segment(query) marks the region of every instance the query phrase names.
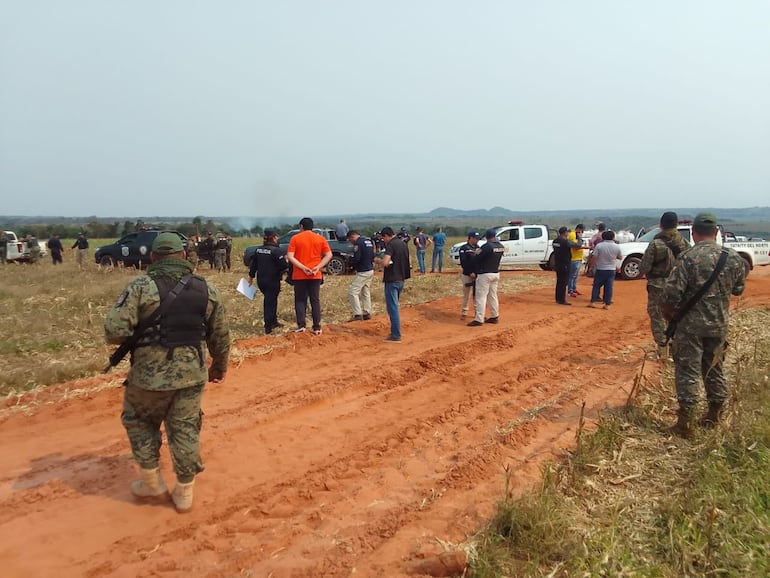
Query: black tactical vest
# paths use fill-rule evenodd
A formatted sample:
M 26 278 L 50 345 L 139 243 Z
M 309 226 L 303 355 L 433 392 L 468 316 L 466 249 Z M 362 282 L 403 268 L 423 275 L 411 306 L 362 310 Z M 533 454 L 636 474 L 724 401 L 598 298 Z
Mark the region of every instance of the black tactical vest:
M 208 301 L 208 289 L 205 279 L 192 275 L 187 285 L 176 298 L 161 318 L 159 323 L 151 333 L 154 343 L 168 348 L 168 359 L 172 359 L 174 348 L 184 346 L 192 346 L 197 349 L 201 360 L 201 364 L 205 364 L 201 343 L 205 340 L 206 334 L 205 318 Z M 177 285 L 178 281 L 168 277 L 158 277 L 154 279 L 159 291 L 161 302 L 165 299 L 173 288 Z

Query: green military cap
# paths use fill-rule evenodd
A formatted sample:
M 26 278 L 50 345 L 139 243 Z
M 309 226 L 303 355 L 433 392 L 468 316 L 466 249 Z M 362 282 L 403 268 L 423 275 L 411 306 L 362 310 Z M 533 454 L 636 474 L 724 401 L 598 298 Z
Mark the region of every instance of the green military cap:
M 152 245 L 152 252 L 161 255 L 166 255 L 176 253 L 183 251 L 182 239 L 177 234 L 170 232 L 164 232 L 159 234 L 158 235 Z
M 697 214 L 693 222 L 693 226 L 711 226 L 715 227 L 718 223 L 716 216 L 712 213 L 704 213 L 706 212 Z

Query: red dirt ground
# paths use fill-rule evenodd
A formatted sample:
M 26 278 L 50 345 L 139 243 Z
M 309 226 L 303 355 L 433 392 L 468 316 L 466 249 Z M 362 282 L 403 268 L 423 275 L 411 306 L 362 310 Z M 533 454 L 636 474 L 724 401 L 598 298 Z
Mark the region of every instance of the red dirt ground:
M 127 485 L 136 473 L 120 421 L 121 397 L 116 375 L 59 385 L 0 406 L 0 573 L 7 577 L 233 577 L 403 576 L 412 561 L 441 552 L 443 543 L 463 543 L 486 522 L 503 491 L 504 467 L 511 466 L 514 492 L 539 480 L 541 460 L 558 456 L 573 443 L 582 401 L 589 417 L 605 406 L 623 404 L 650 342 L 644 282 L 617 282 L 615 303 L 609 311 L 586 308 L 587 297 L 573 298 L 573 308 L 554 305 L 552 287 L 501 297 L 501 324 L 469 329 L 459 318 L 459 298 L 446 298 L 402 311 L 404 340 L 401 344 L 383 343 L 389 325 L 384 314 L 368 321 L 326 327 L 322 337 L 309 334 L 254 338 L 248 346 L 287 345 L 231 368 L 225 383 L 208 386 L 204 399 L 203 456 L 208 469 L 197 479 L 194 512 L 181 516 L 169 505 L 141 505 L 133 501 Z M 753 271 L 740 307 L 770 304 L 770 267 Z M 164 476 L 173 480 L 164 448 Z

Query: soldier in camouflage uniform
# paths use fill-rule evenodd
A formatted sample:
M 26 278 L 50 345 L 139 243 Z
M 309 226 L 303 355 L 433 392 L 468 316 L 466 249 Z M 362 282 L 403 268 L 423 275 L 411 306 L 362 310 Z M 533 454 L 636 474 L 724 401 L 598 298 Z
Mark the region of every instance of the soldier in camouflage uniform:
M 175 233 L 160 233 L 152 244 L 151 264 L 146 274 L 132 280 L 106 316 L 104 326 L 107 343 L 119 344 L 132 335 L 140 321 L 149 317 L 183 277 L 190 275 L 187 284 L 160 319 L 159 323 L 145 332 L 131 355 L 131 365 L 125 384 L 122 422 L 127 431 L 133 455 L 140 466 L 142 477 L 131 484 L 131 493 L 140 498 L 167 498 L 168 490 L 159 472 L 159 451 L 162 443 L 160 425 L 164 423 L 177 482 L 171 496 L 178 512 L 191 510 L 194 476 L 203 469 L 200 459 L 201 398 L 206 381 L 223 382 L 226 373 L 230 346 L 229 331 L 222 299 L 217 289 L 200 277 L 192 275 L 193 267 L 185 258 L 181 239 Z M 207 349 L 213 361 L 208 369 L 205 364 Z
M 647 289 L 648 297 L 647 308 L 653 337 L 657 346 L 659 358 L 663 359 L 667 357 L 666 345 L 667 339 L 665 335 L 666 325 L 662 310 L 662 305 L 664 301 L 664 288 L 666 279 L 671 272 L 679 255 L 688 248 L 688 244 L 682 237 L 677 229 L 678 217 L 675 212 L 667 211 L 661 216 L 660 223 L 661 231 L 648 246 L 643 256 L 640 266 L 640 270 L 647 278 Z
M 745 271 L 742 258 L 732 249 L 722 247 L 716 242 L 717 220 L 713 214 L 701 213 L 695 217 L 692 230 L 695 246 L 681 255 L 664 286 L 664 312 L 670 317 L 677 307 L 683 306 L 709 279 L 723 250 L 728 252 L 726 263 L 716 279 L 699 301 L 688 310 L 679 321 L 673 347 L 675 370 L 676 393 L 679 404 L 678 420 L 671 432 L 687 437 L 691 434 L 692 420 L 698 399 L 701 378 L 705 387 L 708 411 L 699 424 L 708 427 L 716 424 L 720 418 L 724 404 L 729 396 L 729 388 L 724 378 L 722 369 L 729 319 L 730 295 L 741 295 L 745 287 Z

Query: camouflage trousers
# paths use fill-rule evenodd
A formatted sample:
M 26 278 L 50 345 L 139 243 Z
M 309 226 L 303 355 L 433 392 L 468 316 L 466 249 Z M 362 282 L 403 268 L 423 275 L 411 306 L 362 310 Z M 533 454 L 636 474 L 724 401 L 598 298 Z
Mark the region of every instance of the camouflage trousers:
M 226 250 L 216 250 L 214 257 L 214 268 L 220 271 L 224 271 L 226 267 Z
M 695 406 L 700 398 L 701 386 L 701 379 L 705 389 L 708 404 L 720 406 L 729 398 L 729 387 L 725 381 L 722 368 L 727 342 L 724 337 L 705 337 L 684 333 L 677 333 L 673 343 L 673 356 L 675 364 L 675 378 L 677 399 L 681 408 L 691 408 Z
M 654 340 L 657 345 L 662 346 L 666 344 L 666 338 L 665 334 L 667 326 L 667 323 L 663 315 L 662 308 L 664 301 L 664 289 L 647 284 L 647 289 L 648 295 L 647 310 L 650 320 L 651 329 Z
M 204 469 L 200 461 L 200 446 L 199 435 L 202 422 L 201 401 L 204 385 L 174 390 L 153 391 L 131 386 L 125 386 L 123 408 L 121 420 L 127 432 L 134 458 L 142 469 L 153 469 L 159 466 L 159 454 L 162 441 L 160 426 L 164 423 L 174 470 L 180 482 L 185 483 L 192 481 L 195 475 Z

